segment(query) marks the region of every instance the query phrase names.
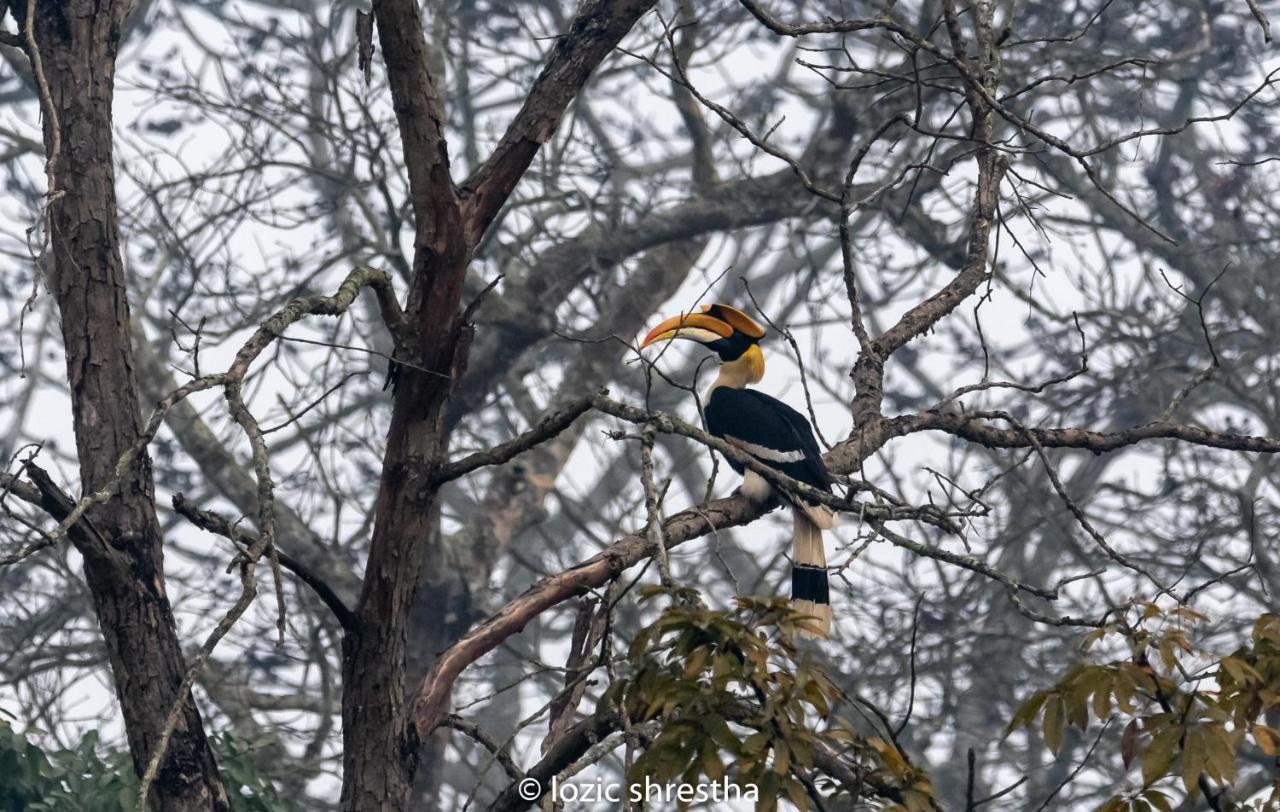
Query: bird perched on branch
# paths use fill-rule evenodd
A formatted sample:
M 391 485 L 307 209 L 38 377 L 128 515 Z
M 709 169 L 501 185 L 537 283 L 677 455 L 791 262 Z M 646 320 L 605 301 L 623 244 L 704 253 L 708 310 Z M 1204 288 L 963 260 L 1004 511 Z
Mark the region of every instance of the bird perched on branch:
M 706 398 L 704 411 L 708 431 L 760 462 L 814 488 L 830 492 L 833 479 L 824 464 L 811 426 L 803 415 L 776 398 L 746 387 L 761 380 L 766 366 L 760 343 L 767 331 L 744 312 L 722 303 L 664 320 L 646 335 L 641 348 L 663 341 L 682 339 L 700 343 L 716 353 L 720 361 L 719 373 Z M 740 491 L 754 501 L 764 502 L 776 495 L 791 505 L 794 523 L 791 601 L 796 610 L 811 617 L 821 636 L 828 637 L 832 618 L 822 530 L 834 527 L 836 515 L 832 509 L 777 490 L 762 476 L 730 458 L 729 465 L 744 478 Z

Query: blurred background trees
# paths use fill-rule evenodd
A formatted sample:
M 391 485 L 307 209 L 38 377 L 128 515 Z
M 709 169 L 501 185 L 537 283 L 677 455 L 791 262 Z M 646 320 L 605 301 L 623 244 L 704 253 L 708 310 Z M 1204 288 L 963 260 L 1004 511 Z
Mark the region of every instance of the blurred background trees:
M 1131 710 L 1114 704 L 1054 734 L 1045 708 L 1005 735 L 1024 700 L 1067 679 L 1091 624 L 1108 626 L 1103 661 L 1138 662 L 1136 615 L 1190 635 L 1161 675 L 1210 689 L 1222 657 L 1249 645 L 1279 586 L 1276 464 L 1244 437 L 1280 437 L 1276 367 L 1280 314 L 1276 60 L 1263 2 L 939 3 L 657 3 L 597 69 L 476 247 L 461 300 L 476 302 L 470 361 L 445 414 L 450 459 L 495 446 L 604 386 L 611 398 L 698 422 L 693 396 L 661 379 L 627 344 L 657 316 L 720 300 L 760 313 L 774 325 L 763 389 L 805 408 L 866 503 L 918 510 L 890 526 L 847 514 L 830 551 L 837 630 L 830 642 L 792 652 L 832 681 L 825 698 L 856 740 L 830 764 L 800 761 L 810 803 L 841 765 L 891 772 L 894 757 L 926 776 L 940 807 L 967 808 L 1000 792 L 999 808 L 1086 808 L 1153 787 L 1182 800 L 1184 759 L 1146 777 L 1134 757 L 1161 729 L 1149 719 L 1125 737 Z M 368 78 L 361 68 L 356 4 L 142 0 L 122 28 L 113 123 L 120 229 L 143 411 L 194 376 L 225 368 L 253 330 L 293 298 L 332 293 L 357 264 L 385 270 L 402 298 L 414 271 L 414 216 L 379 38 Z M 406 638 L 411 694 L 444 650 L 529 587 L 588 559 L 647 524 L 638 427 L 595 411 L 529 451 L 446 484 L 431 523 Z M 277 546 L 354 607 L 369 549 L 392 400 L 382 385 L 394 343 L 371 296 L 337 319 L 299 321 L 269 346 L 243 391 L 271 450 Z M 635 669 L 658 667 L 631 643 L 674 598 L 642 602 L 632 584 L 658 581 L 648 564 L 542 613 L 460 673 L 448 725 L 423 741 L 412 809 L 458 809 L 510 799 L 511 769 L 530 770 L 572 726 L 610 711 Z M 256 775 L 310 810 L 336 807 L 341 776 L 342 627 L 316 591 L 286 574 L 283 645 L 266 572 L 259 600 L 213 653 L 194 689 L 207 727 L 237 741 Z M 18 41 L 0 40 L 1 224 L 0 449 L 18 483 L 31 454 L 71 495 L 80 494 L 61 334 L 41 224 L 46 182 L 36 83 Z M 108 745 L 124 740 L 104 647 L 77 553 L 63 543 L 0 569 L 0 702 L 47 751 L 77 747 L 91 729 Z M 196 528 L 170 506 L 173 495 L 253 528 L 260 507 L 249 445 L 216 391 L 175 404 L 151 445 L 169 596 L 189 658 L 237 593 L 232 543 Z M 424 2 L 424 27 L 456 183 L 482 166 L 578 11 L 552 0 Z M 786 594 L 785 520 L 769 517 L 671 548 L 671 586 L 689 587 L 738 634 L 763 622 L 734 609 L 734 597 Z M 980 168 L 999 185 L 980 279 L 943 318 L 909 331 L 883 362 L 883 404 L 856 398 L 853 289 L 872 339 L 963 273 L 971 254 Z M 663 515 L 730 494 L 737 479 L 697 441 L 659 432 L 654 453 Z M 1237 801 L 1265 798 L 1275 780 L 1275 757 L 1238 719 L 1231 780 L 1204 779 Z M 0 531 L 3 553 L 23 549 L 55 524 L 9 490 Z M 674 349 L 655 363 L 672 382 L 707 386 L 703 358 Z M 653 739 L 626 734 L 588 768 L 617 776 Z M 1114 435 L 1153 423 L 1191 427 L 1203 434 L 1036 436 L 1031 428 L 1080 428 Z M 836 802 L 849 809 L 908 801 L 874 782 Z M 921 520 L 927 505 L 952 514 L 952 531 Z M 26 5 L 9 2 L 6 32 L 20 32 Z M 1185 809 L 1213 804 L 1199 788 Z

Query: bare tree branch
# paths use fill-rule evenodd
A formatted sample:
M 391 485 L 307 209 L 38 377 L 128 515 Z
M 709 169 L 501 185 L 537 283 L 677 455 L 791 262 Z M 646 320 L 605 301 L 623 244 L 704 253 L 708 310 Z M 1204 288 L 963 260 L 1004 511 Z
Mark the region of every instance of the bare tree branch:
M 525 98 L 521 108 L 490 156 L 462 185 L 468 237 L 472 244 L 477 243 L 528 168 L 534 157 L 555 132 L 568 105 L 579 93 L 597 67 L 654 4 L 654 0 L 590 0 L 580 7 L 568 31 L 558 38 L 537 79 Z

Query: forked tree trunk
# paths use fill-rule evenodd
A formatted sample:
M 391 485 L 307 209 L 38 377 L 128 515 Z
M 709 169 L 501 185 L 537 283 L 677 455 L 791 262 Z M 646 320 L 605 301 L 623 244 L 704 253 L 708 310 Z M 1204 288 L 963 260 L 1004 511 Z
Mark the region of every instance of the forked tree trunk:
M 395 812 L 406 808 L 419 758 L 419 742 L 410 722 L 407 677 L 407 623 L 428 538 L 438 521 L 437 491 L 430 479 L 443 451 L 443 416 L 450 387 L 465 365 L 467 348 L 466 327 L 457 320 L 457 294 L 437 289 L 411 292 L 409 312 L 425 335 L 423 365 L 429 372 L 401 367 L 389 433 L 370 554 L 356 615 L 358 627 L 344 637 L 343 666 L 344 777 L 342 809 L 351 812 Z M 466 254 L 450 256 L 446 248 L 445 257 L 462 265 L 440 273 L 464 274 Z M 460 230 L 454 233 L 455 245 L 462 245 Z M 460 226 L 460 220 L 448 220 L 449 227 Z
M 453 388 L 466 368 L 471 332 L 460 307 L 463 284 L 474 247 L 592 72 L 652 5 L 654 0 L 595 0 L 581 4 L 568 33 L 559 40 L 516 117 L 491 157 L 460 190 L 451 179 L 441 96 L 433 78 L 420 9 L 415 0 L 373 0 L 373 11 L 401 139 L 415 219 L 413 274 L 405 314 L 414 335 L 414 346 L 395 348 L 398 356 L 415 362 L 401 367 L 388 435 L 367 567 L 356 611 L 357 627 L 344 637 L 344 780 L 341 807 L 345 812 L 398 812 L 406 807 L 420 755 L 418 735 L 407 698 L 407 624 L 429 536 L 438 526 L 437 487 L 433 477 L 447 447 L 445 412 Z
M 130 9 L 128 0 L 40 2 L 35 11 L 35 36 L 61 140 L 55 156 L 53 122 L 45 120 L 45 148 L 56 163 L 55 183 L 60 196 L 50 206 L 49 252 L 53 291 L 60 311 L 83 494 L 97 491 L 116 479 L 117 460 L 137 441 L 142 429 L 130 339 L 130 319 L 125 276 L 120 255 L 112 156 L 111 111 L 114 71 L 121 26 Z M 108 653 L 135 768 L 141 773 L 160 741 L 167 713 L 174 704 L 186 668 L 164 582 L 161 535 L 155 512 L 150 459 L 144 451 L 120 477 L 116 495 L 87 513 L 92 529 L 72 536 L 84 559 L 86 576 Z M 228 802 L 194 702 L 189 692 L 183 698 L 183 714 L 151 794 L 152 808 L 167 810 L 227 810 Z

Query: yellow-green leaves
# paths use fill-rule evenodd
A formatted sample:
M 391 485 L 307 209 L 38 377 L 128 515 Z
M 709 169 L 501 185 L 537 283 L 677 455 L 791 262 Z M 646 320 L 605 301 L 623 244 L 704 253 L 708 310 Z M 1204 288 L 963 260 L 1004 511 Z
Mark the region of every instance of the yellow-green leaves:
M 1194 647 L 1188 628 L 1206 619 L 1204 615 L 1183 605 L 1165 609 L 1153 601 L 1132 604 L 1112 625 L 1089 632 L 1082 641 L 1082 651 L 1096 659 L 1072 666 L 1052 687 L 1035 692 L 1016 711 L 1006 733 L 1022 728 L 1039 730 L 1047 749 L 1058 755 L 1068 726 L 1080 729 L 1120 716 L 1127 719 L 1120 732 L 1119 753 L 1124 769 L 1138 768 L 1137 789 L 1115 795 L 1098 808 L 1104 812 L 1172 809 L 1176 798 L 1195 799 L 1203 793 L 1217 793 L 1234 784 L 1242 748 L 1252 745 L 1272 759 L 1280 752 L 1280 731 L 1267 725 L 1262 714 L 1280 709 L 1280 616 L 1265 614 L 1255 622 L 1249 642 L 1225 657 Z M 1105 660 L 1099 651 L 1113 655 Z
M 1096 719 L 1106 719 L 1109 715 L 1112 699 L 1130 701 L 1137 685 L 1146 677 L 1141 673 L 1111 666 L 1075 665 L 1053 688 L 1033 694 L 1016 712 L 1006 731 L 1010 732 L 1019 727 L 1032 727 L 1037 717 L 1041 718 L 1041 731 L 1046 745 L 1055 755 L 1059 752 L 1063 738 L 1064 725 L 1070 725 L 1082 730 L 1088 726 L 1091 713 Z
M 1177 758 L 1182 732 L 1177 725 L 1148 726 L 1148 732 L 1155 731 L 1141 756 L 1141 768 L 1143 783 L 1150 784 L 1167 773 Z
M 864 797 L 876 786 L 900 799 L 909 811 L 932 809 L 933 790 L 927 776 L 889 741 L 865 737 L 833 715 L 844 695 L 817 663 L 799 654 L 791 639 L 797 617 L 785 600 L 740 599 L 732 611 L 713 611 L 695 603 L 674 600 L 633 641 L 629 650 L 630 676 L 616 680 L 607 693 L 605 706 L 623 710 L 634 724 L 661 718 L 661 726 L 634 763 L 627 778 L 636 785 L 644 782 L 693 784 L 725 780 L 758 790 L 757 810 L 775 809 L 780 799 L 801 810 L 810 809 L 810 793 Z M 854 780 L 832 780 L 816 770 L 819 751 Z
M 1097 808 L 1099 812 L 1172 812 L 1174 806 L 1171 797 L 1163 791 L 1148 788 L 1129 795 L 1115 796 Z

